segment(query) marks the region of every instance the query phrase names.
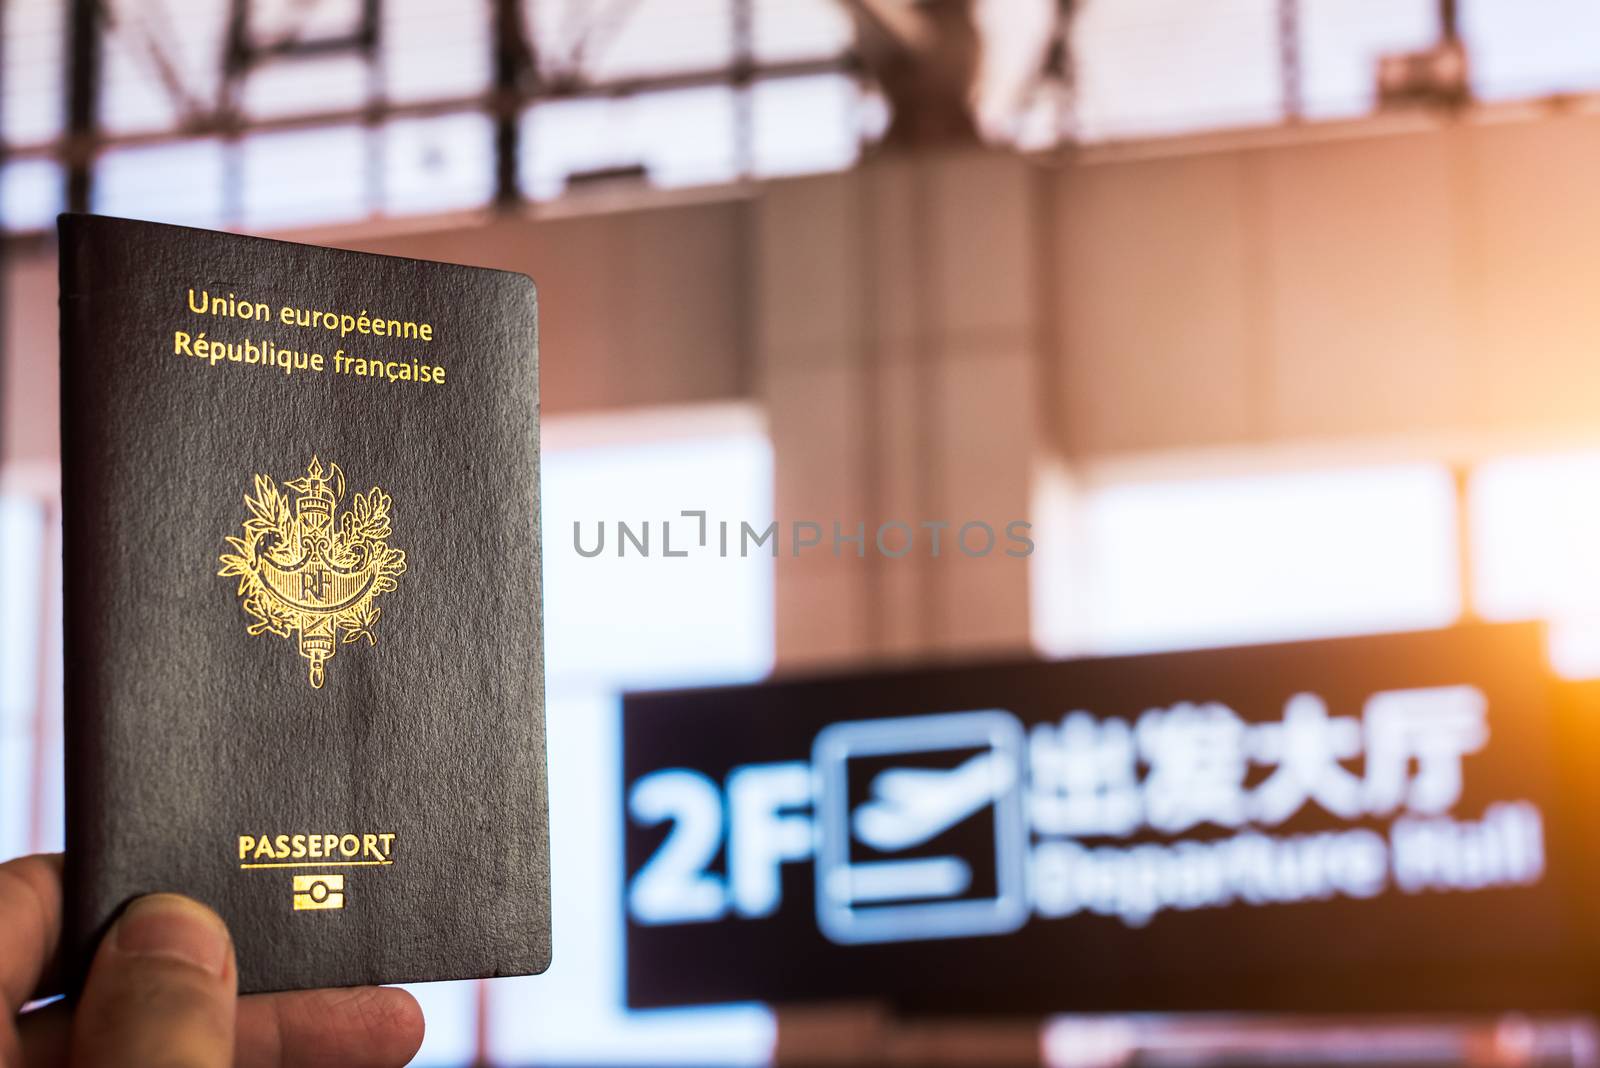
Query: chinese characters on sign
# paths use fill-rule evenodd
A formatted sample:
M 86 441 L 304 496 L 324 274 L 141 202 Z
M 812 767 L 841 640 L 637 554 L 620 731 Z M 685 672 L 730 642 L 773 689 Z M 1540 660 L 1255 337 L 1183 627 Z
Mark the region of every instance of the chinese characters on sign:
M 1494 802 L 1479 821 L 1457 821 L 1449 815 L 1462 796 L 1463 759 L 1488 744 L 1486 699 L 1470 685 L 1380 692 L 1368 700 L 1361 719 L 1331 715 L 1320 696 L 1303 692 L 1290 698 L 1278 722 L 1248 723 L 1219 702 L 1148 710 L 1133 724 L 1076 711 L 1057 724 L 1036 725 L 1030 739 L 1029 813 L 1039 841 L 1033 852 L 1032 900 L 1040 916 L 1060 916 L 1086 909 L 1142 925 L 1157 911 L 1376 895 L 1392 885 L 1407 893 L 1534 884 L 1543 871 L 1543 831 L 1539 810 L 1527 801 Z M 1310 806 L 1345 822 L 1396 817 L 1387 837 L 1368 826 L 1288 836 L 1266 834 Z M 1207 825 L 1237 833 L 1169 844 L 1084 847 L 1078 838 L 1124 838 L 1146 828 L 1171 837 Z
M 1040 724 L 1032 730 L 1030 751 L 1033 780 L 1030 812 L 1040 833 L 1068 836 L 1125 836 L 1143 825 L 1174 834 L 1204 823 L 1231 828 L 1247 824 L 1278 826 L 1310 803 L 1342 818 L 1391 815 L 1401 807 L 1422 815 L 1445 814 L 1460 797 L 1462 757 L 1480 750 L 1488 739 L 1485 699 L 1474 687 L 1456 686 L 1380 693 L 1369 700 L 1362 719 L 1330 715 L 1323 699 L 1305 692 L 1288 700 L 1282 721 L 1248 724 L 1224 704 L 1185 704 L 1145 712 L 1133 725 L 1118 719 L 1098 720 L 1084 710 L 1070 713 L 1058 725 Z M 1269 777 L 1253 790 L 1245 787 L 1252 767 L 1272 768 Z M 1351 773 L 1346 762 L 1366 755 L 1366 777 Z M 1141 783 L 1140 765 L 1149 771 Z

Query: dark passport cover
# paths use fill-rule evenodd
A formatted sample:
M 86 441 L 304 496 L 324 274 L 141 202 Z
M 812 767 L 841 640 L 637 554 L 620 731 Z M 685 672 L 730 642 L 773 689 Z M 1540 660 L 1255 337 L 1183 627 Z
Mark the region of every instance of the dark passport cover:
M 541 608 L 536 293 L 529 279 L 515 274 L 101 217 L 60 218 L 67 769 L 67 962 L 80 979 L 100 935 L 128 900 L 152 891 L 180 891 L 213 906 L 231 925 L 243 991 L 531 974 L 546 969 L 551 954 Z

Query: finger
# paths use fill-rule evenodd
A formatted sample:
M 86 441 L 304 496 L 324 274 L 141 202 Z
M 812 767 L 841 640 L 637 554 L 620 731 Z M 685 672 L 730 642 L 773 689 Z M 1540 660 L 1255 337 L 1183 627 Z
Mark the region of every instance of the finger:
M 66 1001 L 59 1001 L 21 1016 L 16 1023 L 21 1045 L 21 1064 L 34 1068 L 56 1068 L 67 1065 L 72 1020 Z M 9 1064 L 13 1062 L 0 1059 L 0 1063 Z
M 225 1068 L 232 1060 L 237 976 L 231 940 L 221 918 L 196 901 L 171 894 L 156 894 L 134 900 L 108 931 L 98 950 L 74 1014 L 72 1061 L 74 1065 L 182 1068 Z
M 393 988 L 365 987 L 335 990 L 316 990 L 250 996 L 240 999 L 237 1025 L 236 1068 L 322 1068 L 385 1068 L 403 1066 L 415 1055 L 423 1040 L 424 1022 L 420 1006 L 409 992 Z
M 394 988 L 368 987 L 338 990 L 317 990 L 247 996 L 238 1000 L 234 1066 L 238 1068 L 384 1068 L 406 1064 L 416 1054 L 424 1038 L 424 1018 L 416 999 L 407 991 Z M 23 1065 L 42 1068 L 66 1064 L 71 1020 L 66 1003 L 58 1002 L 19 1018 Z
M 61 917 L 61 856 L 57 854 L 22 857 L 0 865 L 0 970 L 0 993 L 7 1015 L 13 1015 L 31 998 L 46 968 L 53 963 L 59 941 Z

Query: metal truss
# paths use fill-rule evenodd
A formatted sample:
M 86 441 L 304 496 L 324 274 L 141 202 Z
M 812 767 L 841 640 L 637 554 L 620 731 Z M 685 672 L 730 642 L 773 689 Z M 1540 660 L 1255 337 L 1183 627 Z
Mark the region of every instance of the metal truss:
M 384 0 L 357 0 L 354 24 L 336 33 L 315 33 L 305 28 L 326 0 L 283 0 L 274 11 L 286 25 L 264 34 L 256 23 L 262 0 L 230 0 L 213 94 L 198 88 L 175 48 L 168 0 L 71 0 L 67 10 L 67 121 L 64 136 L 50 143 L 0 146 L 0 159 L 50 158 L 66 165 L 68 210 L 88 210 L 95 158 L 108 149 L 158 144 L 199 137 L 236 139 L 245 133 L 356 124 L 376 127 L 392 119 L 477 111 L 495 120 L 496 204 L 511 205 L 522 200 L 517 179 L 520 116 L 530 104 L 544 100 L 627 97 L 643 93 L 716 85 L 746 87 L 757 81 L 837 72 L 863 74 L 862 62 L 854 48 L 835 56 L 757 64 L 752 44 L 753 0 L 730 0 L 733 32 L 730 65 L 638 77 L 597 79 L 587 72 L 621 32 L 642 0 L 600 0 L 586 9 L 559 47 L 530 34 L 522 0 L 489 0 L 484 10 L 463 9 L 462 18 L 487 17 L 491 26 L 491 83 L 484 92 L 418 101 L 390 101 L 383 94 L 382 51 Z M 370 73 L 365 103 L 358 106 L 261 117 L 245 115 L 241 91 L 252 73 L 273 64 L 337 56 L 357 57 Z M 102 57 L 109 38 L 143 63 L 171 106 L 175 121 L 168 128 L 150 132 L 106 133 L 99 120 Z M 748 168 L 751 132 L 747 104 L 740 104 L 738 158 Z

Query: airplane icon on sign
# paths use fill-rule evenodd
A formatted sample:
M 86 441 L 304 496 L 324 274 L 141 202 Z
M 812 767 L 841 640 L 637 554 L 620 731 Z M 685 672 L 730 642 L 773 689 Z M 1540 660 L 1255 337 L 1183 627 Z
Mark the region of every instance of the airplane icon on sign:
M 852 821 L 856 837 L 863 843 L 886 853 L 922 844 L 980 811 L 1016 783 L 1015 762 L 992 750 L 975 755 L 952 769 L 892 768 L 879 773 L 872 782 L 873 799 L 856 809 Z
M 813 744 L 813 767 L 819 783 L 816 893 L 819 927 L 835 943 L 862 943 L 993 934 L 1017 929 L 1026 920 L 1025 867 L 1026 832 L 1021 797 L 1024 738 L 1018 718 L 1002 709 L 840 722 L 823 729 Z M 850 781 L 858 760 L 895 757 L 894 765 L 870 775 L 865 801 L 852 805 Z M 960 825 L 965 839 L 954 851 L 931 856 L 918 849 Z M 992 872 L 993 878 L 974 878 L 977 872 Z M 914 766 L 920 757 L 936 766 Z M 953 767 L 942 767 L 954 757 L 961 761 Z

